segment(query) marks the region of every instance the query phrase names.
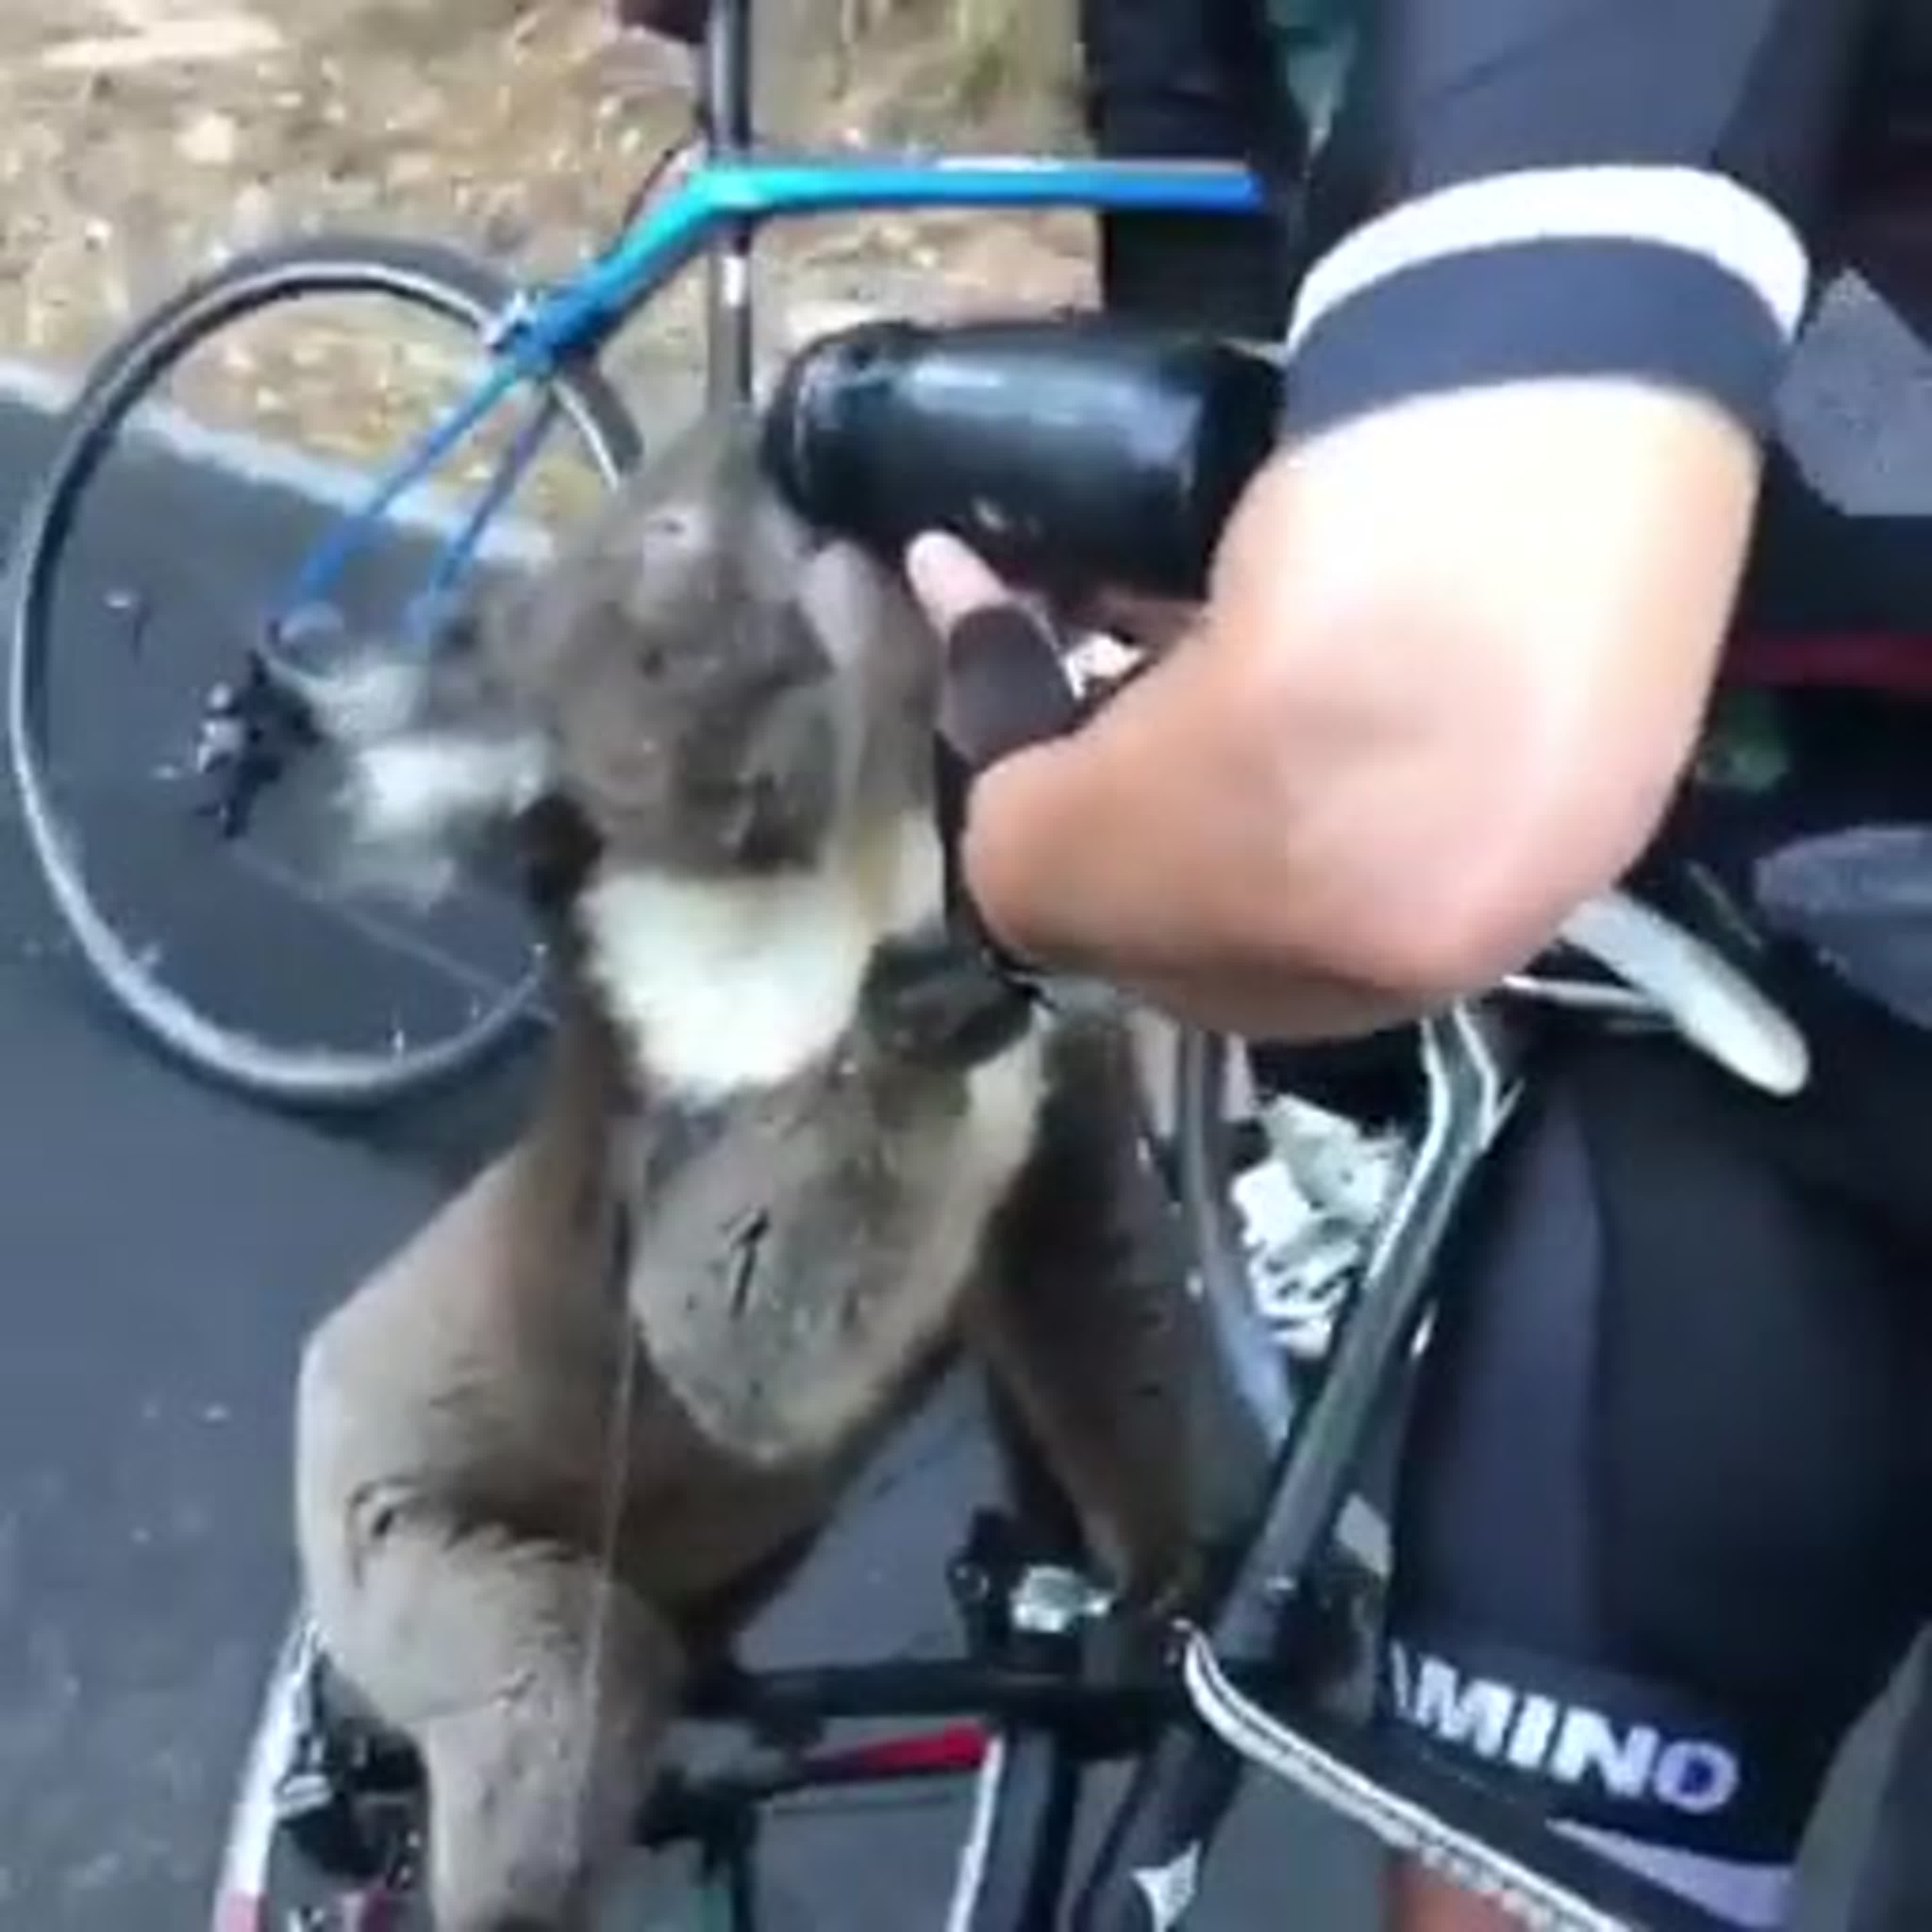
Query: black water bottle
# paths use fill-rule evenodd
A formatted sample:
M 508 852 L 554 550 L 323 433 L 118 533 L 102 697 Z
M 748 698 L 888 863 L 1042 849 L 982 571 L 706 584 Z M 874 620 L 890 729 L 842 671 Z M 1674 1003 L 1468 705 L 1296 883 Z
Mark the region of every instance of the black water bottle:
M 802 514 L 820 526 L 887 550 L 928 529 L 953 532 L 1016 581 L 1077 596 L 1102 585 L 1177 599 L 1199 596 L 1221 530 L 1244 486 L 1275 444 L 1281 376 L 1268 358 L 1218 340 L 1100 316 L 928 324 L 870 322 L 820 338 L 794 357 L 769 404 L 764 423 L 766 460 L 774 479 Z

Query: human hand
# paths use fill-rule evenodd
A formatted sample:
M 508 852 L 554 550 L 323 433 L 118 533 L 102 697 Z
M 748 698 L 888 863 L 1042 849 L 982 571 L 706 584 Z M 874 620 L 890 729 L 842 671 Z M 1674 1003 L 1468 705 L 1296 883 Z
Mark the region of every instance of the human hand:
M 1084 694 L 1124 681 L 1198 624 L 1201 608 L 1196 604 L 1103 589 L 1079 603 L 1069 615 L 1072 634 L 1055 643 L 1076 689 Z M 962 542 L 949 535 L 935 533 L 917 538 L 907 555 L 908 574 L 916 596 L 942 637 L 973 610 L 1014 603 L 1048 621 L 1038 601 L 1008 584 Z
M 934 800 L 944 860 L 946 908 L 955 927 L 971 937 L 1006 976 L 1022 982 L 1030 976 L 1022 963 L 998 938 L 985 917 L 968 849 L 968 814 L 976 788 L 1010 758 L 1073 730 L 1082 717 L 1077 688 L 1049 620 L 1024 599 L 966 544 L 947 534 L 929 533 L 916 538 L 905 554 L 905 570 L 911 590 L 942 641 L 944 651 L 934 739 Z
M 905 570 L 910 586 L 945 648 L 938 722 L 940 737 L 962 759 L 970 778 L 1029 745 L 1062 735 L 1078 722 L 1078 685 L 1051 620 L 1036 604 L 1012 587 L 962 541 L 949 534 L 929 532 L 915 538 L 905 553 Z
M 928 617 L 943 637 L 973 610 L 995 604 L 1021 601 L 1020 594 L 962 540 L 946 532 L 930 532 L 914 538 L 905 554 L 905 568 L 909 584 Z

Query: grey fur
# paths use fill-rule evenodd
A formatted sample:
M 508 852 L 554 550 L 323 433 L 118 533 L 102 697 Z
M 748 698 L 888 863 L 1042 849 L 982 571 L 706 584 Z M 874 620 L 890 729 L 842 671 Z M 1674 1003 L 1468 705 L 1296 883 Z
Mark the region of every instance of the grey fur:
M 520 1137 L 316 1329 L 304 1351 L 298 1400 L 296 1513 L 304 1581 L 326 1648 L 351 1685 L 420 1748 L 432 1789 L 430 1882 L 440 1932 L 561 1932 L 587 1925 L 627 1837 L 694 1659 L 724 1645 L 811 1544 L 856 1471 L 964 1343 L 974 1348 L 1013 1401 L 1129 1587 L 1153 1592 L 1185 1574 L 1196 1547 L 1202 1435 L 1189 1388 L 1198 1342 L 1166 1208 L 1136 1142 L 1132 1063 L 1111 1023 L 1015 1022 L 1000 988 L 930 920 L 877 932 L 836 1038 L 780 1081 L 697 1098 L 662 1075 L 611 1006 L 579 914 L 596 880 L 637 867 L 777 893 L 798 867 L 862 866 L 880 824 L 922 808 L 935 647 L 886 574 L 853 555 L 820 553 L 765 495 L 740 434 L 643 479 L 538 585 L 488 614 L 404 706 L 366 708 L 362 757 L 412 733 L 541 746 L 546 784 L 534 889 L 556 921 L 564 1010 L 539 1094 Z M 469 811 L 440 828 L 446 844 L 478 829 Z

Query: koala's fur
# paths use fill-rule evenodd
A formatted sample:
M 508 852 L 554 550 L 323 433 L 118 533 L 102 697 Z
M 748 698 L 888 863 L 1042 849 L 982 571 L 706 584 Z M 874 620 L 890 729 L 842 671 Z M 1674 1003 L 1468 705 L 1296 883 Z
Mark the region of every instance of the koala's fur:
M 318 1328 L 305 1351 L 298 1399 L 297 1518 L 305 1587 L 326 1650 L 347 1682 L 419 1748 L 430 1784 L 430 1900 L 440 1932 L 524 1932 L 586 1925 L 650 1782 L 654 1748 L 695 1662 L 722 1647 L 804 1552 L 857 1468 L 964 1340 L 980 1352 L 1129 1588 L 1156 1591 L 1190 1562 L 1211 1442 L 1187 1390 L 1198 1341 L 1166 1207 L 1141 1152 L 1126 1045 L 1112 1026 L 1028 1018 L 944 932 L 926 792 L 938 646 L 890 575 L 844 545 L 820 546 L 769 497 L 741 425 L 650 471 L 533 585 L 484 608 L 428 670 L 362 680 L 335 721 L 351 752 L 364 836 L 442 877 L 470 834 L 516 822 L 530 848 L 534 896 L 553 921 L 562 1010 L 539 1095 L 523 1135 Z

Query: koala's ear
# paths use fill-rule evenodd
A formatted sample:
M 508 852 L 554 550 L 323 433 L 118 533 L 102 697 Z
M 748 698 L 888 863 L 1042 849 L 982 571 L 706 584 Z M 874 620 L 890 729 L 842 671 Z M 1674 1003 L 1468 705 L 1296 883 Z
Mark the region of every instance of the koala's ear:
M 345 765 L 344 806 L 353 865 L 368 881 L 417 899 L 434 897 L 451 885 L 480 838 L 527 812 L 545 794 L 553 778 L 550 744 L 532 711 L 494 669 L 472 618 L 454 621 L 420 661 L 385 652 L 350 662 L 317 687 L 311 699 L 315 722 Z

